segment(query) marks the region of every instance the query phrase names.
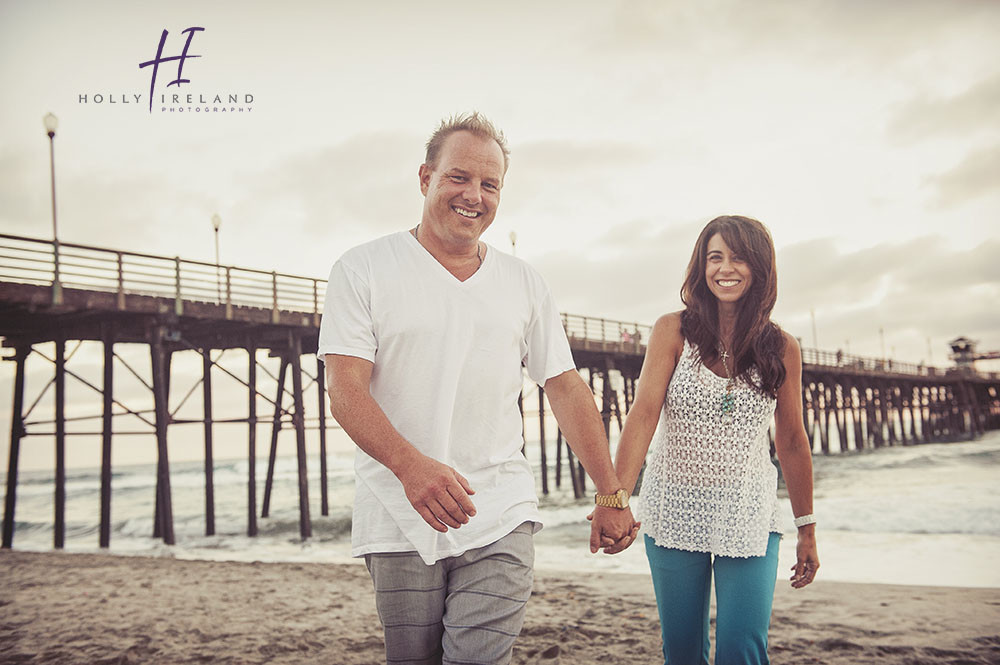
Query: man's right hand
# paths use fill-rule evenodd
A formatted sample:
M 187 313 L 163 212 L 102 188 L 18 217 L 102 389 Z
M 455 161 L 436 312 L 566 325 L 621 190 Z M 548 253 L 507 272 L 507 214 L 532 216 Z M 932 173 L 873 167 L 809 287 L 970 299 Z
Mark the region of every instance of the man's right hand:
M 430 526 L 440 532 L 446 532 L 449 528 L 458 528 L 476 514 L 476 510 L 469 496 L 475 493 L 466 479 L 453 468 L 424 455 L 420 454 L 412 463 L 408 464 L 397 475 L 403 486 L 407 498 L 413 507 Z
M 332 414 L 355 443 L 366 453 L 392 471 L 402 484 L 407 498 L 413 507 L 430 526 L 440 532 L 446 532 L 448 527 L 457 528 L 477 512 L 469 497 L 474 493 L 467 480 L 454 469 L 422 454 L 399 434 L 371 395 L 370 388 L 373 363 L 366 359 L 329 353 L 325 357 L 328 389 Z

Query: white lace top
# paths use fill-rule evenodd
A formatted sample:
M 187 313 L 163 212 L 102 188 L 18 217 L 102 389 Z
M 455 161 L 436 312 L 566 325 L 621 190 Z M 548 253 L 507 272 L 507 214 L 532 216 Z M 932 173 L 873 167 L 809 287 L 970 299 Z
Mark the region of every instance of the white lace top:
M 702 365 L 696 348 L 685 339 L 684 348 L 670 382 L 641 487 L 639 516 L 643 530 L 660 546 L 732 557 L 763 556 L 766 552 L 769 532 L 781 532 L 777 517 L 777 471 L 770 458 L 768 431 L 777 402 L 738 380 L 734 389 L 735 403 L 729 415 L 723 416 L 721 405 L 727 381 Z

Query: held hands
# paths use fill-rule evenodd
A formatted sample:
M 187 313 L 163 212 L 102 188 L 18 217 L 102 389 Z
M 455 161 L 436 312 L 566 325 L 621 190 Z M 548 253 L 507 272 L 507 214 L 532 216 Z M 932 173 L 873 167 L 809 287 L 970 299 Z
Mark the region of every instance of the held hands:
M 449 527 L 457 529 L 477 513 L 469 496 L 475 493 L 466 479 L 453 468 L 424 455 L 420 455 L 411 463 L 406 465 L 397 475 L 403 486 L 407 498 L 413 507 L 432 528 L 440 532 L 447 532 Z
M 819 567 L 817 548 L 813 524 L 799 529 L 797 545 L 797 562 L 792 568 L 791 584 L 792 588 L 801 588 L 811 583 L 814 579 Z
M 641 524 L 635 521 L 631 512 L 630 508 L 621 509 L 599 506 L 586 517 L 591 523 L 590 549 L 593 554 L 603 547 L 604 554 L 615 554 L 628 548 L 635 540 Z

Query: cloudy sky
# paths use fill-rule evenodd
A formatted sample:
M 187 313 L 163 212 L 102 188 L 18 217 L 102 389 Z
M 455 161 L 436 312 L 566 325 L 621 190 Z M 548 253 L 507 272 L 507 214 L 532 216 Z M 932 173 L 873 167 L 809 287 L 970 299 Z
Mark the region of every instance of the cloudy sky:
M 36 3 L 0 1 L 0 226 L 3 232 L 45 238 L 51 235 L 48 147 L 41 116 L 50 111 L 59 117 L 56 151 L 60 238 L 65 241 L 213 261 L 212 213 L 222 215 L 221 261 L 233 265 L 324 277 L 339 253 L 359 242 L 416 224 L 421 204 L 416 175 L 427 135 L 443 115 L 481 109 L 506 131 L 513 154 L 499 215 L 484 239 L 506 252 L 516 230 L 516 253 L 545 274 L 563 311 L 648 323 L 678 306 L 680 279 L 699 229 L 712 217 L 729 212 L 755 216 L 771 228 L 778 250 L 779 298 L 774 318 L 812 347 L 811 311 L 815 313 L 818 347 L 879 356 L 882 348 L 899 360 L 948 365 L 946 342 L 959 334 L 978 339 L 983 349 L 1000 349 L 1000 40 L 1000 3 L 988 1 L 516 2 L 435 6 L 409 2 Z M 137 65 L 154 57 L 162 30 L 169 30 L 164 55 L 177 55 L 189 26 L 198 26 L 183 72 L 190 83 L 167 90 L 177 63 L 161 64 L 151 113 L 149 107 L 150 70 Z M 163 111 L 160 94 L 254 97 L 244 112 Z M 12 368 L 0 368 L 0 398 L 9 403 Z

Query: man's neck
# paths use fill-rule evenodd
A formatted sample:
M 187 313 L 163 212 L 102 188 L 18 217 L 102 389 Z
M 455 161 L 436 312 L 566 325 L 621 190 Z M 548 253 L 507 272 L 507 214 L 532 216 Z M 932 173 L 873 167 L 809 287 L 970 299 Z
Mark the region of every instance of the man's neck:
M 484 244 L 477 240 L 473 244 L 458 246 L 454 246 L 440 242 L 420 224 L 409 231 L 424 249 L 459 281 L 465 281 L 478 271 L 482 264 L 485 257 L 486 249 Z

